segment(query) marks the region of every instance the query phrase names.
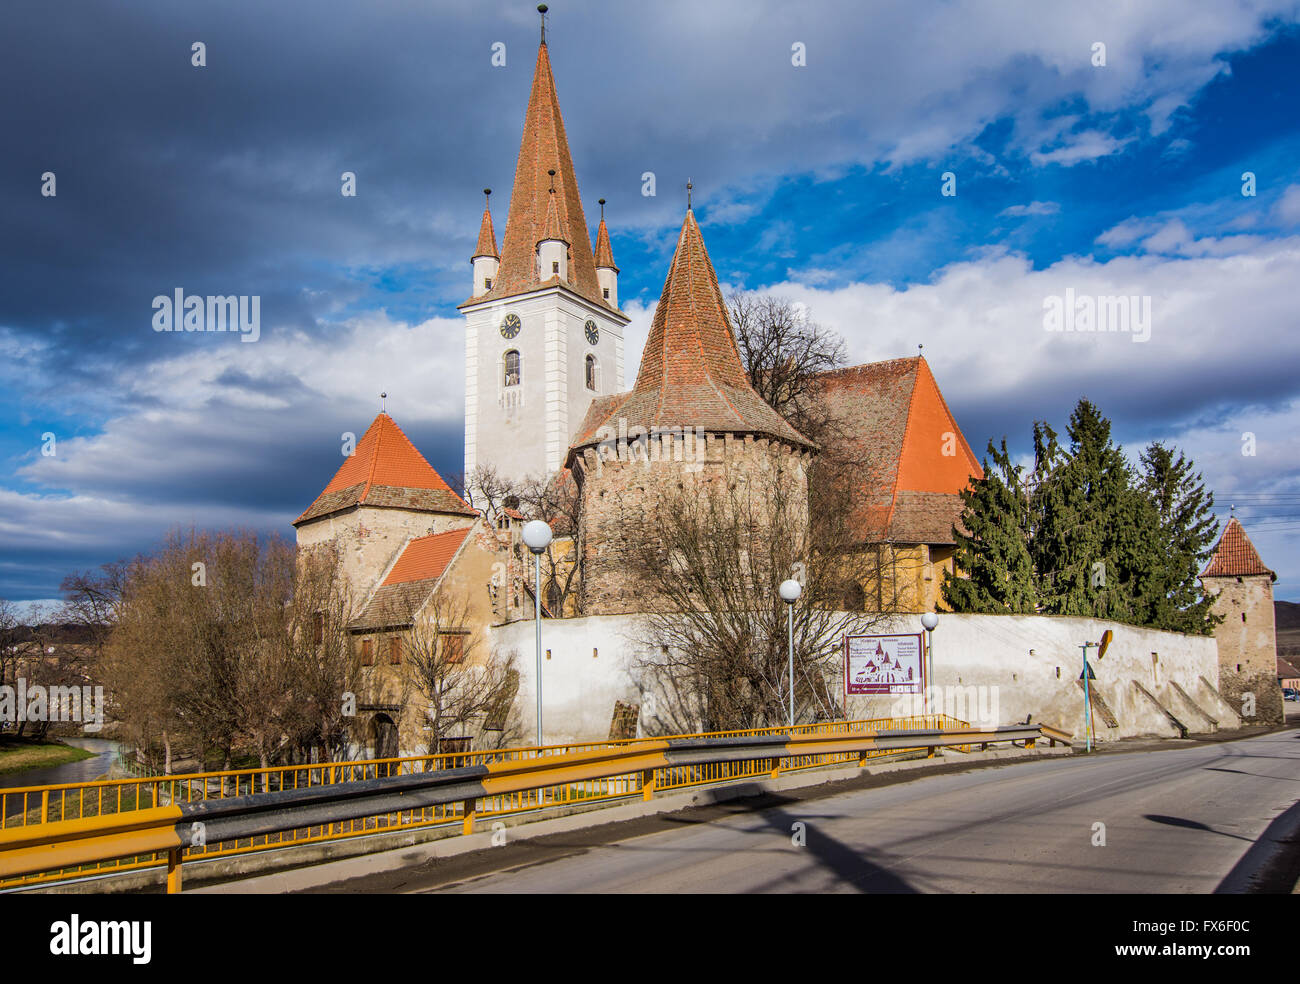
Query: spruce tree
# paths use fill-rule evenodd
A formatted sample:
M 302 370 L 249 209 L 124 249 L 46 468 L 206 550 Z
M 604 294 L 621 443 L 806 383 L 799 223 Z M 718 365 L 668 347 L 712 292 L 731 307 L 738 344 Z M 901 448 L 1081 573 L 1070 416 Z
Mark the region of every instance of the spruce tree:
M 983 468 L 985 477 L 961 492 L 964 508 L 962 520 L 965 529 L 953 527 L 956 544 L 955 565 L 960 574 L 947 573 L 942 587 L 944 600 L 954 611 L 993 614 L 1027 614 L 1036 610 L 1038 600 L 1029 545 L 1030 507 L 1021 466 L 1012 464 L 1004 437 L 999 450 L 989 441 Z
M 1034 502 L 1037 524 L 1031 543 L 1035 567 L 1042 581 L 1043 610 L 1047 613 L 1133 621 L 1138 612 L 1137 587 L 1147 569 L 1150 546 L 1142 544 L 1147 523 L 1142 498 L 1133 488 L 1132 471 L 1121 450 L 1111 442 L 1110 424 L 1088 400 L 1080 400 L 1071 416 L 1067 432 L 1071 446 L 1064 455 L 1052 454 L 1035 491 Z M 1045 449 L 1054 451 L 1054 434 Z
M 1149 606 L 1142 621 L 1151 627 L 1198 634 L 1209 634 L 1222 618 L 1211 613 L 1212 599 L 1203 592 L 1199 582 L 1199 573 L 1208 559 L 1215 542 L 1217 523 L 1212 511 L 1214 499 L 1204 486 L 1202 474 L 1194 472 L 1194 464 L 1182 453 L 1155 441 L 1140 456 L 1142 469 L 1141 486 L 1155 513 L 1156 539 L 1163 551 L 1159 576 L 1149 599 Z

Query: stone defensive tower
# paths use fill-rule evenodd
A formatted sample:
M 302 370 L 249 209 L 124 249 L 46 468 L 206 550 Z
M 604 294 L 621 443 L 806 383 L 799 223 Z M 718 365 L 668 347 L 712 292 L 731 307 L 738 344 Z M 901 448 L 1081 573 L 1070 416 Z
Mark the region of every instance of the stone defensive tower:
M 639 537 L 655 527 L 654 516 L 681 491 L 713 489 L 771 499 L 778 496 L 807 524 L 807 469 L 814 447 L 756 393 L 745 372 L 714 271 L 693 212 L 688 208 L 632 391 L 595 400 L 570 449 L 567 462 L 579 484 L 582 496 L 579 541 L 584 560 L 583 613 L 606 614 L 646 610 L 623 562 Z
M 1201 577 L 1205 591 L 1215 597 L 1214 611 L 1225 619 L 1215 630 L 1220 662 L 1220 691 L 1248 723 L 1283 724 L 1284 707 L 1277 675 L 1276 640 L 1273 589 L 1276 574 L 1265 565 L 1236 517 L 1229 520 L 1212 557 Z M 1249 701 L 1246 695 L 1253 695 L 1255 716 L 1242 712 Z

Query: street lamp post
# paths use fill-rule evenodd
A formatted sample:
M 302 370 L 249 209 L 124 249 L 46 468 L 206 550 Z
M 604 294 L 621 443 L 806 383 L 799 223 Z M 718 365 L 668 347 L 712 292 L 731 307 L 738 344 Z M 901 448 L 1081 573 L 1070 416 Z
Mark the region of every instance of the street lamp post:
M 921 617 L 921 623 L 926 632 L 926 650 L 927 664 L 925 705 L 928 712 L 932 713 L 933 709 L 930 694 L 933 683 L 932 634 L 938 623 L 938 615 L 934 612 L 924 612 Z
M 543 744 L 541 616 L 541 596 L 540 561 L 541 555 L 548 547 L 552 540 L 552 530 L 546 522 L 539 520 L 533 520 L 525 525 L 522 531 L 522 540 L 535 557 L 535 629 L 536 675 L 535 681 L 536 695 L 536 721 L 537 743 L 539 747 Z
M 789 725 L 792 729 L 794 725 L 794 693 L 795 687 L 793 645 L 793 610 L 794 604 L 801 595 L 802 588 L 798 581 L 793 579 L 789 579 L 781 583 L 778 590 L 781 598 L 787 605 L 789 678 Z

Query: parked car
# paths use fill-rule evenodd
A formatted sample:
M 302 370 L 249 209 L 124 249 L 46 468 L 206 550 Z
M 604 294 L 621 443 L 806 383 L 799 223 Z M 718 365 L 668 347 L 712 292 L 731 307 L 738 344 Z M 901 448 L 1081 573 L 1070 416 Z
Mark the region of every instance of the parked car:
M 1289 701 L 1300 701 L 1300 690 L 1285 688 L 1283 691 L 1284 700 Z

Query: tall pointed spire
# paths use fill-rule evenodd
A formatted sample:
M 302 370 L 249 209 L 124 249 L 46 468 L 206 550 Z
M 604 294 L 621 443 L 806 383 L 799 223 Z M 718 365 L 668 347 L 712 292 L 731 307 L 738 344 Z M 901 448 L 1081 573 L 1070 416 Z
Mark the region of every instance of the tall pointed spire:
M 644 350 L 634 390 L 614 406 L 602 401 L 594 404 L 572 447 L 576 448 L 597 442 L 597 431 L 612 418 L 626 418 L 628 428 L 639 426 L 648 429 L 680 427 L 701 428 L 708 432 L 764 435 L 806 448 L 813 446 L 760 397 L 750 384 L 733 334 L 718 282 L 693 211 L 688 210 Z
M 490 201 L 485 201 L 485 209 L 483 215 L 475 254 L 473 258 L 488 257 L 499 259 L 499 255 L 490 210 Z M 491 189 L 484 189 L 485 198 L 490 198 Z
M 599 199 L 601 212 L 594 258 L 597 269 L 606 268 L 618 273 L 618 268 L 614 262 L 608 229 L 605 221 L 604 212 L 605 199 Z
M 606 307 L 613 307 L 603 298 L 596 272 L 592 249 L 554 83 L 547 44 L 539 46 L 531 94 L 525 120 L 501 253 L 501 264 L 488 297 L 505 297 L 527 292 L 541 285 L 537 260 L 537 244 L 546 237 L 550 208 L 571 249 L 566 286 L 586 299 Z M 550 193 L 553 180 L 555 193 Z
M 557 205 L 555 188 L 553 186 L 549 191 L 546 217 L 542 232 L 538 240 L 539 244 L 546 241 L 561 242 L 566 245 L 570 245 Z M 549 173 L 553 181 L 556 172 L 552 169 Z

